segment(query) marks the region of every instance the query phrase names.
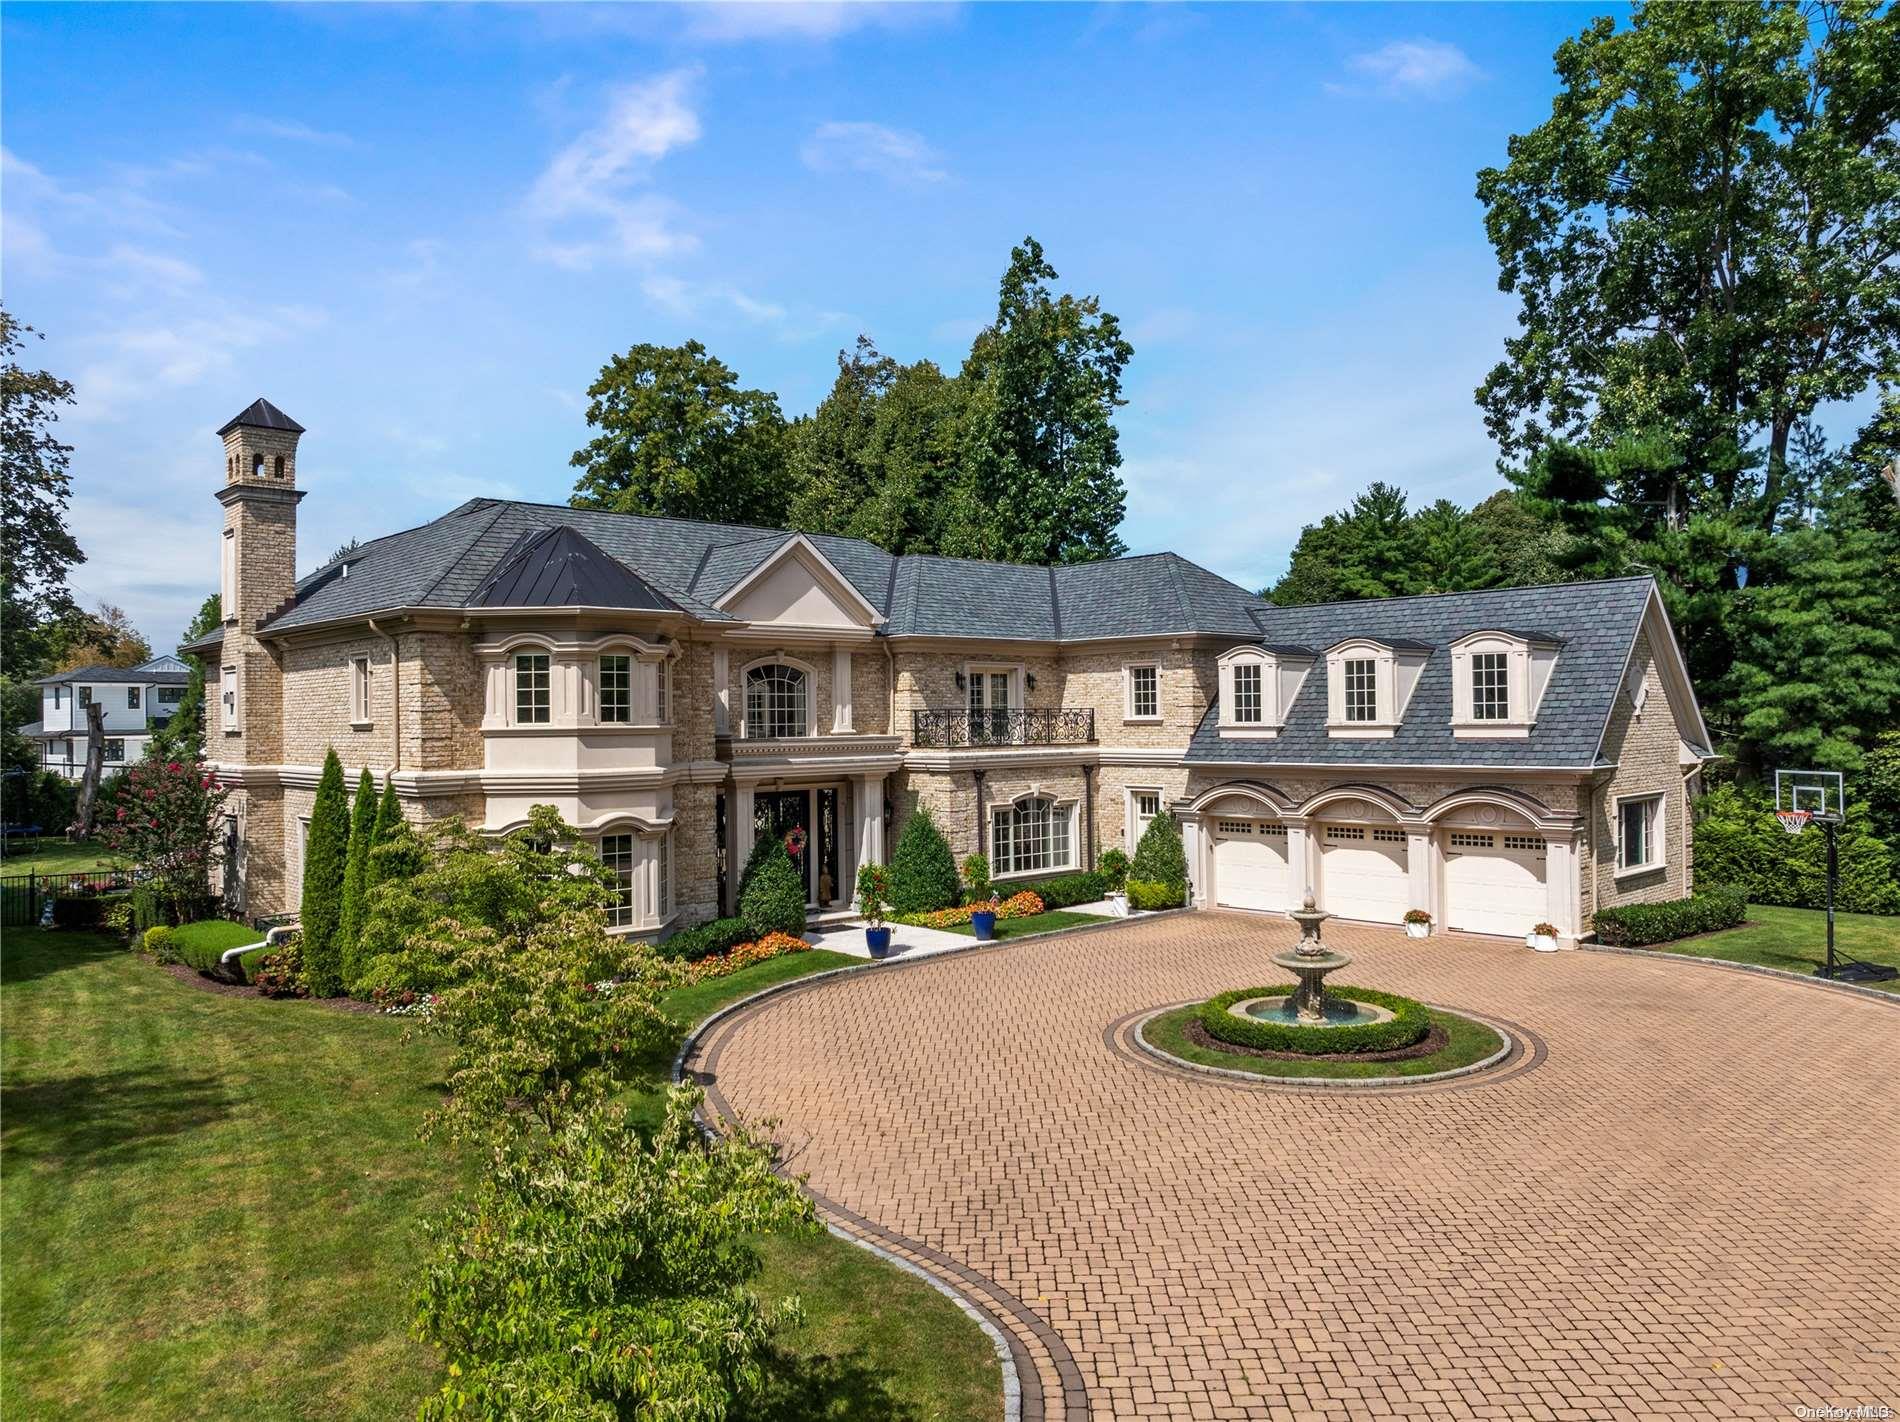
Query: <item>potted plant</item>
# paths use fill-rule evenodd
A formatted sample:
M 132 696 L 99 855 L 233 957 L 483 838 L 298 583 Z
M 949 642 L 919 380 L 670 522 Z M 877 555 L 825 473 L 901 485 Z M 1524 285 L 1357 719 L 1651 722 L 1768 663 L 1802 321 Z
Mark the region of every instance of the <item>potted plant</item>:
M 1097 867 L 1105 882 L 1104 901 L 1107 905 L 1111 917 L 1127 917 L 1128 905 L 1125 886 L 1129 865 L 1128 855 L 1118 848 L 1108 848 L 1099 855 Z
M 891 941 L 891 929 L 884 923 L 884 913 L 889 893 L 889 871 L 884 865 L 866 864 L 860 868 L 858 875 L 858 890 L 861 914 L 866 921 L 867 945 L 872 959 L 884 959 L 888 954 Z
M 971 923 L 976 939 L 989 942 L 993 938 L 996 919 L 996 907 L 987 858 L 979 853 L 967 856 L 962 862 L 962 874 L 969 887 L 969 903 L 972 907 Z
M 1555 926 L 1546 922 L 1536 923 L 1526 939 L 1527 945 L 1537 951 L 1546 952 L 1558 951 L 1557 930 Z
M 1427 911 L 1420 909 L 1411 909 L 1403 916 L 1408 938 L 1425 938 L 1431 933 L 1432 917 Z

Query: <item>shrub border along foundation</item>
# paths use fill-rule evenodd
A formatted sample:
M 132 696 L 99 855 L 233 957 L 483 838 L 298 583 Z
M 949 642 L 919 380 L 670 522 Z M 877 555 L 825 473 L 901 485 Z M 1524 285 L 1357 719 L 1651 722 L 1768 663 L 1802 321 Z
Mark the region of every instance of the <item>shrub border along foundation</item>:
M 1386 1009 L 1394 1014 L 1390 1020 L 1354 1026 L 1312 1027 L 1276 1023 L 1238 1016 L 1228 1009 L 1249 999 L 1291 995 L 1293 984 L 1231 990 L 1205 1001 L 1198 1010 L 1199 1021 L 1211 1037 L 1236 1046 L 1317 1056 L 1339 1053 L 1381 1052 L 1402 1049 L 1420 1041 L 1431 1030 L 1430 1012 L 1423 1003 L 1399 995 L 1361 988 L 1329 988 L 1326 995 Z

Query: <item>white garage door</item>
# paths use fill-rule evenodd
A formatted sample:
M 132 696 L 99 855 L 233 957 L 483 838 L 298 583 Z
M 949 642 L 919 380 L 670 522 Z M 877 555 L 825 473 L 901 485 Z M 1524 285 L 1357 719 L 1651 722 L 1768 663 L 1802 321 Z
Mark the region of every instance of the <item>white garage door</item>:
M 1324 825 L 1321 829 L 1321 906 L 1331 913 L 1348 918 L 1393 923 L 1401 921 L 1409 905 L 1405 835 L 1402 830 L 1350 825 Z
M 1447 832 L 1445 887 L 1447 927 L 1519 938 L 1549 914 L 1546 880 L 1546 845 L 1541 836 L 1469 831 Z
M 1285 910 L 1293 905 L 1286 828 L 1277 822 L 1239 819 L 1219 819 L 1214 824 L 1215 902 L 1225 906 L 1264 910 Z

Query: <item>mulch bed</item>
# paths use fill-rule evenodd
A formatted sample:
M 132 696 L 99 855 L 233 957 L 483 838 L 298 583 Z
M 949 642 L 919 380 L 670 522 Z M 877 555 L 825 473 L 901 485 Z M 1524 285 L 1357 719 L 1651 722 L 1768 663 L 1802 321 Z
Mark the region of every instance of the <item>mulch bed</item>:
M 1205 1050 L 1277 1061 L 1355 1062 L 1388 1062 L 1411 1060 L 1445 1049 L 1449 1040 L 1445 1029 L 1435 1021 L 1425 1037 L 1408 1047 L 1376 1052 L 1318 1054 L 1269 1050 L 1230 1043 L 1217 1038 L 1208 1032 L 1197 1016 L 1189 1016 L 1183 1024 L 1183 1036 L 1192 1044 Z
M 223 996 L 243 997 L 269 1001 L 294 1001 L 303 999 L 268 999 L 253 985 L 232 983 L 205 975 L 192 966 L 183 962 L 160 965 L 160 969 L 176 979 L 200 990 Z M 381 1010 L 373 1004 L 346 997 L 314 1000 L 317 1005 L 331 1010 L 350 1013 L 381 1015 Z

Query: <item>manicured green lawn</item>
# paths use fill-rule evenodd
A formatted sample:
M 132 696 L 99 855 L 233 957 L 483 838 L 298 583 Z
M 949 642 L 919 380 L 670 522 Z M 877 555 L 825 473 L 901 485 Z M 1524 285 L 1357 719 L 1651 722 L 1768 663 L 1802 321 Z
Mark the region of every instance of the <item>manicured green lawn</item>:
M 1499 1034 L 1488 1027 L 1452 1013 L 1431 1011 L 1432 1019 L 1447 1030 L 1447 1046 L 1427 1056 L 1398 1061 L 1356 1062 L 1278 1060 L 1210 1050 L 1187 1039 L 1183 1028 L 1196 1011 L 1198 1003 L 1162 1014 L 1146 1024 L 1143 1034 L 1154 1047 L 1188 1061 L 1282 1078 L 1326 1078 L 1355 1079 L 1422 1075 L 1454 1069 L 1481 1060 L 1497 1051 L 1503 1044 Z
M 1666 944 L 1653 945 L 1655 950 L 1768 966 L 1811 975 L 1825 960 L 1826 918 L 1824 911 L 1749 905 L 1747 922 L 1736 928 Z M 1868 962 L 1900 966 L 1900 917 L 1836 913 L 1836 950 Z M 1900 982 L 1890 981 L 1869 986 L 1900 992 Z
M 998 939 L 1017 937 L 1087 924 L 1107 921 L 1106 916 L 1063 910 L 1054 910 L 1022 918 L 997 920 L 994 927 L 994 937 Z M 949 930 L 974 938 L 974 930 L 969 924 L 952 926 Z
M 465 1160 L 416 1143 L 416 1128 L 440 1092 L 440 1047 L 424 1038 L 405 1042 L 402 1021 L 302 1002 L 219 995 L 180 981 L 101 935 L 8 929 L 1 958 L 0 1257 L 7 1297 L 0 1323 L 0 1416 L 46 1418 L 406 1418 L 440 1379 L 435 1356 L 407 1337 L 413 1224 L 468 1177 Z M 786 1339 L 769 1406 L 750 1415 L 779 1418 L 888 1417 L 991 1419 L 1001 1415 L 999 1374 L 988 1340 L 947 1298 L 829 1234 L 812 1240 L 762 1240 L 765 1296 L 801 1293 L 809 1322 Z M 751 991 L 775 974 L 834 966 L 818 952 L 764 963 L 673 1000 L 676 1012 Z
M 7 846 L 0 861 L 0 875 L 75 873 L 122 866 L 123 861 L 109 854 L 100 846 L 91 842 L 68 844 L 56 836 L 40 839 L 37 849 L 29 850 L 15 846 Z

